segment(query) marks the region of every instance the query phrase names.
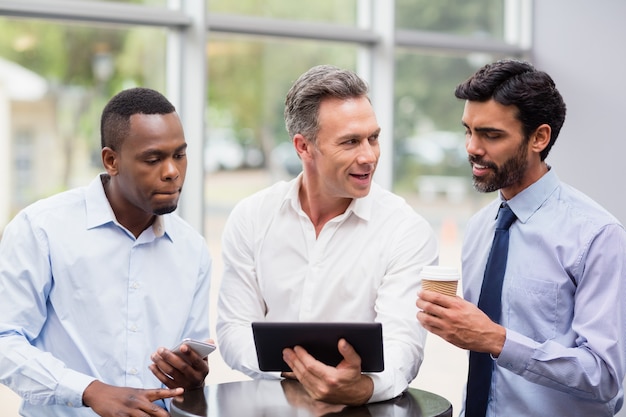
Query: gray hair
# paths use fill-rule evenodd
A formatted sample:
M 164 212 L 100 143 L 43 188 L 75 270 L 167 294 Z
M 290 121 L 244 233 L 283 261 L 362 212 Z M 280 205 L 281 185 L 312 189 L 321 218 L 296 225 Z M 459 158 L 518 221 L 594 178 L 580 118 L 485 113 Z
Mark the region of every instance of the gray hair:
M 368 92 L 368 85 L 352 71 L 345 70 L 329 65 L 319 65 L 310 69 L 299 77 L 292 86 L 286 96 L 284 114 L 286 129 L 292 139 L 297 133 L 301 134 L 310 141 L 314 142 L 319 131 L 318 114 L 321 101 L 326 98 L 333 98 L 346 99 L 366 96 Z

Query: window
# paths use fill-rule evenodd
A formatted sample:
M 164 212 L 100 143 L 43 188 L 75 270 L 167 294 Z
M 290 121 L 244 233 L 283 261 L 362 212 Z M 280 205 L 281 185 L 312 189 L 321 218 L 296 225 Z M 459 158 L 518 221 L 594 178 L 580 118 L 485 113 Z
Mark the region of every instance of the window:
M 431 1 L 427 0 L 396 0 L 396 28 L 401 29 L 407 29 L 440 32 L 478 38 L 485 38 L 504 39 L 504 16 L 505 0 L 474 0 L 470 1 L 456 0 Z
M 165 52 L 166 30 L 140 27 L 127 30 L 96 26 L 66 25 L 37 21 L 0 18 L 1 33 L 0 42 L 0 98 L 10 115 L 7 128 L 0 130 L 0 140 L 8 144 L 17 171 L 10 186 L 2 188 L 0 201 L 9 202 L 0 223 L 4 225 L 17 211 L 33 201 L 64 189 L 84 184 L 103 169 L 100 159 L 100 138 L 99 125 L 102 108 L 111 95 L 124 88 L 140 85 L 161 90 L 165 89 Z
M 318 64 L 331 64 L 355 70 L 356 66 L 358 49 L 351 45 L 336 43 L 323 43 L 312 41 L 269 39 L 259 40 L 237 37 L 214 35 L 208 44 L 209 70 L 207 133 L 205 142 L 206 202 L 209 214 L 206 219 L 211 234 L 216 232 L 221 236 L 221 227 L 230 208 L 242 198 L 280 179 L 291 179 L 301 171 L 300 161 L 285 128 L 283 114 L 285 96 L 294 80 L 309 68 Z
M 357 0 L 322 0 L 310 2 L 306 1 L 262 0 L 233 1 L 231 0 L 207 0 L 207 6 L 210 13 L 221 13 L 246 15 L 279 19 L 304 20 L 351 25 L 356 25 Z
M 293 178 L 301 167 L 285 130 L 283 118 L 284 97 L 295 78 L 314 64 L 328 63 L 366 73 L 371 89 L 393 91 L 393 99 L 386 108 L 383 139 L 392 143 L 385 155 L 393 154 L 388 184 L 431 223 L 440 237 L 441 263 L 458 264 L 463 223 L 483 203 L 481 194 L 469 190 L 470 171 L 465 154 L 460 120 L 463 105 L 453 97 L 454 88 L 484 62 L 506 56 L 525 57 L 529 50 L 530 0 L 327 0 L 309 1 L 261 0 L 71 0 L 81 7 L 62 9 L 50 2 L 24 0 L 0 3 L 0 155 L 5 155 L 0 164 L 0 230 L 21 208 L 39 198 L 86 183 L 102 170 L 99 155 L 99 117 L 106 101 L 122 89 L 139 85 L 164 91 L 181 112 L 189 143 L 189 168 L 179 213 L 206 235 L 214 260 L 214 276 L 220 278 L 220 240 L 224 220 L 238 200 L 280 179 Z M 228 379 L 228 370 L 215 359 L 210 378 Z M 445 392 L 462 392 L 462 383 L 453 376 L 445 379 Z M 215 279 L 211 303 L 214 317 L 219 279 Z M 392 58 L 394 71 L 376 67 Z M 457 408 L 461 398 L 450 398 Z

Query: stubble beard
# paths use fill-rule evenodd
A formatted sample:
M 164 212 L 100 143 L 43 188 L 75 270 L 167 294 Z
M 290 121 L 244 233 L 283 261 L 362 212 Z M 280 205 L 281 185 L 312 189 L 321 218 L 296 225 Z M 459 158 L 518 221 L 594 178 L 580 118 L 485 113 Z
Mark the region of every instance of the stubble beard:
M 484 193 L 494 192 L 500 189 L 509 187 L 521 181 L 528 167 L 528 162 L 526 158 L 528 146 L 528 141 L 524 141 L 520 146 L 516 154 L 499 167 L 492 163 L 483 162 L 478 158 L 471 155 L 468 158 L 471 163 L 475 163 L 486 166 L 492 170 L 492 174 L 485 176 L 473 176 L 473 187 L 478 191 Z

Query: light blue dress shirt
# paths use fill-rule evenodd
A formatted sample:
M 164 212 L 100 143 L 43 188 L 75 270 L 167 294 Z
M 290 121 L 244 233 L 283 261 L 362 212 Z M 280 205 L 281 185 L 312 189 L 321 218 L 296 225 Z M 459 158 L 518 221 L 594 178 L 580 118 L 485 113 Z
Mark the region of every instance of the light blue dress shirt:
M 609 213 L 585 195 L 560 181 L 552 169 L 538 181 L 507 202 L 518 218 L 511 227 L 508 260 L 502 291 L 502 324 L 506 329 L 506 342 L 495 364 L 487 416 L 492 417 L 530 416 L 589 417 L 613 416 L 621 407 L 623 400 L 622 382 L 626 367 L 626 233 L 623 226 Z M 468 224 L 463 244 L 462 269 L 464 296 L 474 304 L 478 303 L 484 271 L 496 223 L 495 218 L 502 199 L 497 199 L 475 215 Z
M 116 221 L 99 176 L 89 186 L 65 192 L 35 203 L 19 213 L 5 229 L 0 246 L 0 383 L 7 385 L 25 399 L 20 413 L 25 416 L 95 416 L 94 411 L 82 405 L 83 390 L 95 379 L 111 385 L 154 389 L 162 385 L 148 368 L 151 353 L 161 346 L 172 347 L 184 337 L 203 339 L 209 338 L 208 308 L 211 261 L 205 241 L 194 229 L 175 214 L 158 216 L 153 226 L 145 230 L 137 239 Z

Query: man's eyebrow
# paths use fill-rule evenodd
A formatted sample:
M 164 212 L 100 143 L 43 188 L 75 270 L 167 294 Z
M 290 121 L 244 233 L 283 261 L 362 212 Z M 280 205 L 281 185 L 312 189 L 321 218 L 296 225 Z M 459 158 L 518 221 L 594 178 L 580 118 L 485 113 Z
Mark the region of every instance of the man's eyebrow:
M 343 140 L 358 139 L 362 138 L 362 136 L 358 134 L 354 133 L 350 133 L 338 138 Z M 367 136 L 368 138 L 374 136 L 379 136 L 381 131 L 381 128 L 379 128 L 374 131 L 370 132 Z
M 504 130 L 492 127 L 477 127 L 473 129 L 473 130 L 477 132 L 488 133 L 505 133 L 506 131 Z M 466 123 L 462 121 L 462 125 L 467 129 L 471 129 L 470 128 Z
M 477 127 L 473 130 L 477 132 L 488 133 L 503 133 L 507 132 L 505 130 L 492 127 Z
M 158 156 L 169 154 L 168 153 L 161 149 L 157 148 L 151 148 L 153 149 L 148 149 L 138 155 L 141 157 Z M 181 145 L 175 149 L 173 153 L 178 153 L 187 149 L 188 145 L 186 142 L 185 144 Z

